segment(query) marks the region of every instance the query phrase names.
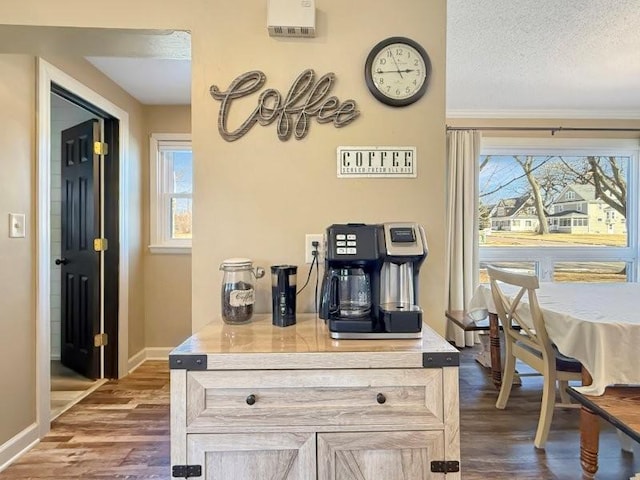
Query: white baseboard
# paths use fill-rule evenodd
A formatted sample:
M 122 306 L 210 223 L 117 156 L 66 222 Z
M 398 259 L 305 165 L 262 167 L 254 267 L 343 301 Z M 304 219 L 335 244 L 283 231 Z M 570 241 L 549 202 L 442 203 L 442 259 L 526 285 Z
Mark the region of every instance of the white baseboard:
M 175 347 L 148 347 L 145 349 L 147 353 L 146 360 L 168 360 L 169 354 Z
M 29 450 L 39 442 L 38 431 L 38 427 L 36 423 L 34 423 L 10 439 L 2 445 L 0 445 L 0 473 L 5 469 L 14 461 Z
M 128 362 L 128 372 L 131 373 L 147 360 L 168 360 L 169 353 L 176 347 L 148 347 L 143 349 L 130 358 Z
M 128 373 L 130 374 L 142 364 L 146 359 L 146 351 L 147 350 L 143 349 L 128 359 Z

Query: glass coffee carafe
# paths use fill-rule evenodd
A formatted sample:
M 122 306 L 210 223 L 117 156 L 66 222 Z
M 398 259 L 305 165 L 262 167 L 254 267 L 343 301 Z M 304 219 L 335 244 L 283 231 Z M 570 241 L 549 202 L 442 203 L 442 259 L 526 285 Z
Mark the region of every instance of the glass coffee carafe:
M 363 317 L 369 315 L 371 308 L 371 291 L 369 275 L 362 268 L 354 267 L 346 267 L 334 270 L 331 275 L 333 299 L 330 309 L 331 313 L 343 317 Z

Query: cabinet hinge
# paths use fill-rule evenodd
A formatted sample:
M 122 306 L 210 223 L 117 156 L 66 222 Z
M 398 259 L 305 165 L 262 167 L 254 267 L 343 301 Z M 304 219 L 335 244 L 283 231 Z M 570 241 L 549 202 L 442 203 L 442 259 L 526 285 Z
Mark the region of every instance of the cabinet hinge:
M 108 144 L 103 142 L 94 142 L 94 154 L 97 155 L 108 155 Z
M 108 334 L 106 333 L 99 333 L 94 336 L 94 345 L 95 347 L 106 346 L 108 343 Z
M 108 240 L 105 238 L 98 238 L 94 239 L 94 251 L 98 252 L 105 251 L 108 249 Z
M 454 473 L 460 471 L 460 466 L 459 461 L 431 461 L 431 472 L 440 473 Z
M 193 478 L 202 476 L 202 467 L 199 465 L 176 465 L 172 467 L 172 477 L 177 478 Z

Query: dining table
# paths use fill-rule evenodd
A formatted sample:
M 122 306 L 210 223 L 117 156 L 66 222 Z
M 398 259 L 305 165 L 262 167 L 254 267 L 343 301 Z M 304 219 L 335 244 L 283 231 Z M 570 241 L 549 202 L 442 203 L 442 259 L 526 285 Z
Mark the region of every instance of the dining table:
M 562 354 L 580 361 L 583 367 L 583 384 L 571 388 L 586 398 L 596 398 L 604 395 L 607 388 L 617 386 L 640 387 L 640 283 L 563 283 L 541 282 L 536 293 L 549 338 Z M 597 469 L 598 437 L 599 428 L 594 427 L 595 412 L 583 404 L 581 418 L 581 462 L 583 469 L 583 478 L 593 478 Z M 471 317 L 478 318 L 484 315 L 489 316 L 489 321 L 497 324 L 498 320 L 489 284 L 481 284 L 475 291 L 468 307 Z M 497 359 L 492 365 L 492 370 L 500 372 L 501 366 L 499 339 L 492 339 L 492 348 L 497 348 L 492 357 Z M 528 300 L 526 294 L 517 308 L 524 319 L 530 318 Z M 508 295 L 516 295 L 520 288 L 505 284 L 503 290 Z
M 593 383 L 578 388 L 580 392 L 587 395 L 601 395 L 609 384 L 640 385 L 640 356 L 637 352 L 640 347 L 640 283 L 564 283 L 542 282 L 536 292 L 549 337 L 562 354 L 580 361 L 591 377 Z M 489 284 L 481 284 L 475 291 L 467 310 L 476 318 L 488 313 L 490 321 L 497 321 L 496 311 Z M 528 306 L 525 296 L 519 307 L 526 319 Z M 517 292 L 517 287 L 505 286 L 507 294 Z M 501 369 L 499 364 L 491 367 Z

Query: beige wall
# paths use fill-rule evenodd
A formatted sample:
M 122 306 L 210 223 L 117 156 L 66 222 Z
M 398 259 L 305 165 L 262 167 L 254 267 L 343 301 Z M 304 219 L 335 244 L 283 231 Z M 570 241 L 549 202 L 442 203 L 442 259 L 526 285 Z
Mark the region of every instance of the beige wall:
M 147 248 L 144 256 L 145 286 L 145 347 L 169 347 L 179 345 L 191 332 L 191 255 L 175 254 L 151 254 Z M 147 137 L 153 133 L 191 133 L 191 110 L 189 106 L 146 106 L 145 111 L 145 125 Z M 144 207 L 144 241 L 149 245 L 149 182 L 145 180 L 143 189 Z M 143 178 L 149 179 L 149 161 L 143 161 Z M 145 157 L 148 157 L 148 140 Z
M 318 0 L 318 36 L 314 39 L 273 39 L 266 33 L 266 2 L 254 0 L 221 1 L 189 0 L 172 2 L 113 0 L 101 16 L 87 10 L 85 1 L 3 0 L 0 4 L 0 18 L 4 24 L 148 28 L 184 28 L 192 31 L 192 123 L 195 165 L 195 204 L 192 285 L 192 329 L 219 318 L 220 261 L 230 256 L 247 255 L 263 266 L 284 262 L 302 264 L 304 234 L 321 232 L 333 222 L 411 220 L 424 224 L 431 250 L 422 272 L 421 301 L 426 310 L 426 321 L 443 331 L 444 289 L 444 184 L 445 0 L 350 1 Z M 218 136 L 216 127 L 219 104 L 208 95 L 209 86 L 214 83 L 224 88 L 239 74 L 258 68 L 267 75 L 267 85 L 285 94 L 295 77 L 305 68 L 314 68 L 319 75 L 335 71 L 336 81 L 332 92 L 342 100 L 355 98 L 362 116 L 341 130 L 312 120 L 306 140 L 278 141 L 274 126 L 256 127 L 238 142 L 227 143 Z M 142 262 L 147 241 L 140 218 L 144 209 L 146 186 L 142 180 L 145 164 L 146 138 L 139 107 L 92 72 L 52 59 L 53 63 L 131 113 L 130 193 L 130 355 L 145 346 L 145 332 L 153 344 L 179 338 L 184 332 L 179 328 L 162 338 L 156 336 L 151 315 L 144 322 L 145 296 L 150 302 L 153 289 L 146 289 Z M 13 381 L 15 368 L 20 374 L 14 387 L 16 409 L 0 425 L 0 444 L 33 421 L 35 351 L 33 277 L 34 250 L 32 238 L 13 252 L 11 273 L 0 272 L 0 282 L 27 288 L 21 301 L 10 300 L 16 329 L 3 338 L 23 339 L 24 345 L 12 340 L 21 354 L 11 356 L 0 350 L 0 364 L 13 367 L 6 372 L 1 369 L 0 385 Z M 367 90 L 363 78 L 363 64 L 372 46 L 386 37 L 400 34 L 416 39 L 427 49 L 433 63 L 433 76 L 426 97 L 408 108 L 390 108 L 376 101 Z M 414 145 L 418 152 L 418 179 L 408 180 L 337 180 L 334 152 L 339 145 Z M 18 134 L 1 153 L 26 159 L 17 166 L 15 200 L 4 190 L 0 196 L 11 204 L 2 209 L 24 208 L 33 222 L 32 204 L 35 194 L 34 154 L 33 69 L 2 72 L 2 89 L 12 81 L 24 94 L 20 99 L 18 114 L 24 116 L 25 124 L 14 127 Z M 173 270 L 172 260 L 149 259 L 147 275 Z M 232 121 L 236 123 L 254 108 L 256 97 L 238 103 Z M 260 281 L 258 310 L 269 309 L 268 280 Z M 308 294 L 301 301 L 302 309 L 310 310 L 312 302 Z M 0 94 L 10 102 L 16 97 L 15 90 Z
M 313 39 L 271 39 L 265 30 L 266 2 L 239 0 L 220 3 L 203 13 L 202 24 L 207 26 L 192 31 L 193 79 L 193 131 L 195 163 L 194 236 L 193 247 L 193 326 L 195 330 L 211 321 L 220 321 L 220 262 L 227 257 L 246 256 L 265 268 L 278 263 L 300 264 L 298 278 L 304 279 L 307 266 L 303 266 L 305 233 L 322 233 L 330 223 L 414 220 L 425 226 L 430 252 L 422 271 L 420 296 L 427 322 L 442 331 L 444 304 L 444 192 L 445 0 L 352 1 L 318 0 L 317 37 Z M 336 81 L 332 92 L 341 100 L 355 99 L 362 115 L 351 124 L 338 130 L 330 124 L 319 125 L 313 118 L 305 140 L 278 141 L 274 124 L 267 127 L 256 126 L 237 142 L 227 143 L 216 132 L 219 103 L 207 95 L 211 83 L 225 89 L 237 75 L 255 69 L 263 71 L 268 79 L 264 88 L 275 88 L 285 95 L 292 82 L 304 68 L 313 68 L 318 75 L 335 71 Z M 408 108 L 391 108 L 375 100 L 366 88 L 363 76 L 364 62 L 371 48 L 380 40 L 400 33 L 421 43 L 430 55 L 434 74 L 425 98 Z M 336 147 L 342 145 L 416 145 L 419 169 L 417 179 L 336 179 Z M 236 126 L 255 108 L 257 93 L 234 104 L 232 124 Z M 257 311 L 267 311 L 270 303 L 269 278 L 258 281 Z M 313 306 L 309 288 L 300 301 L 301 309 L 309 311 Z
M 19 55 L 0 55 L 0 109 L 2 116 L 0 131 L 0 177 L 2 181 L 0 189 L 0 383 L 4 392 L 0 412 L 0 445 L 35 421 L 35 283 L 34 279 L 35 257 L 35 207 L 33 194 L 35 167 L 35 58 Z M 8 216 L 9 212 L 26 214 L 26 238 L 8 238 Z

